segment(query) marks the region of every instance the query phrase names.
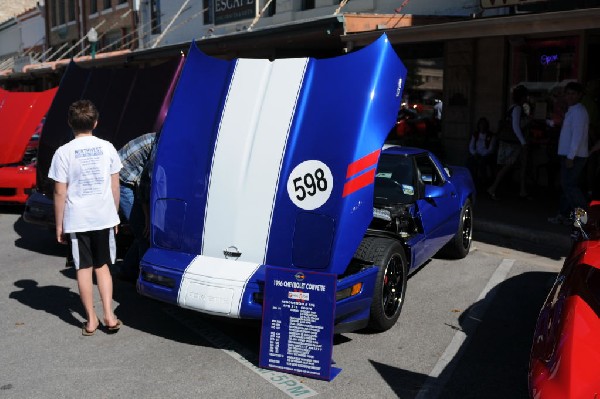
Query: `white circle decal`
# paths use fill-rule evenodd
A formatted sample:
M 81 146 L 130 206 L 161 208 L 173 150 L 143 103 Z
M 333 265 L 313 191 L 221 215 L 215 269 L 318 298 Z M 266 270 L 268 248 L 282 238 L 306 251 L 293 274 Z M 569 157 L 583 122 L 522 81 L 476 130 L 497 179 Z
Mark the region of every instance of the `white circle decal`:
M 287 187 L 288 194 L 292 202 L 301 209 L 308 210 L 313 210 L 323 205 L 330 197 L 333 186 L 333 176 L 328 166 L 322 162 L 317 160 L 308 160 L 301 163 L 295 167 L 288 178 Z

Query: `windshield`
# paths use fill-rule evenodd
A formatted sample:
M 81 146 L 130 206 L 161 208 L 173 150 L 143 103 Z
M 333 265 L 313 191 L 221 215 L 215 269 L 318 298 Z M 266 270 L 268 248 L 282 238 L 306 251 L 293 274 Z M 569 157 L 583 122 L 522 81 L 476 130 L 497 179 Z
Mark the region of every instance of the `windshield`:
M 396 204 L 401 203 L 406 204 L 415 202 L 416 194 L 414 176 L 414 167 L 413 158 L 401 155 L 383 154 L 380 158 L 376 174 L 374 193 L 375 197 L 374 200 L 375 204 Z

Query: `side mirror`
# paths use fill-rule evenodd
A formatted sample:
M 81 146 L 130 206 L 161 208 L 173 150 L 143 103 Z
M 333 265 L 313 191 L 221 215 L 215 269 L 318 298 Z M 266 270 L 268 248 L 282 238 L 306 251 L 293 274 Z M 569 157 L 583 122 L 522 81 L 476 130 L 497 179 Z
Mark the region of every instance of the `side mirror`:
M 424 198 L 430 198 L 430 199 L 442 197 L 444 195 L 444 191 L 443 187 L 431 185 L 432 184 L 425 184 L 424 194 Z
M 574 227 L 580 230 L 581 236 L 584 240 L 588 240 L 589 238 L 583 227 L 583 225 L 587 224 L 588 220 L 588 216 L 586 211 L 584 209 L 580 208 L 576 208 L 573 212 L 572 217 L 573 215 L 574 221 Z
M 588 217 L 587 213 L 584 209 L 580 208 L 576 208 L 573 213 L 574 218 L 576 227 L 580 227 L 576 225 L 578 223 L 581 225 L 586 225 L 588 221 Z

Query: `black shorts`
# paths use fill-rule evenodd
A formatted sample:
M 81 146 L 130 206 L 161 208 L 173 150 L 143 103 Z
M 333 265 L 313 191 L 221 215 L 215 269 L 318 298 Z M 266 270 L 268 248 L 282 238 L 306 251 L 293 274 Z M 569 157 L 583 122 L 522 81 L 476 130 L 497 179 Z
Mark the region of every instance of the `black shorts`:
M 71 251 L 75 268 L 80 269 L 92 267 L 99 267 L 107 264 L 109 265 L 114 263 L 116 256 L 116 242 L 113 228 L 93 231 L 72 233 L 69 234 L 71 247 Z

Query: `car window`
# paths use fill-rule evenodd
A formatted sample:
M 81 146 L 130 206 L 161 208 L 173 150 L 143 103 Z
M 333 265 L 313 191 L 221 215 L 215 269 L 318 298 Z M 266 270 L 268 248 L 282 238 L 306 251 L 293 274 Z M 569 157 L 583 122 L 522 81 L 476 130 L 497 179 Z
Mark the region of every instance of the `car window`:
M 421 155 L 416 158 L 417 167 L 420 173 L 419 174 L 421 181 L 425 184 L 440 186 L 444 183 L 444 181 L 438 169 L 434 163 L 429 156 L 425 155 Z
M 375 200 L 380 200 L 391 203 L 411 203 L 415 201 L 416 192 L 415 185 L 415 170 L 412 158 L 403 155 L 383 154 L 380 158 L 376 173 L 375 186 Z

